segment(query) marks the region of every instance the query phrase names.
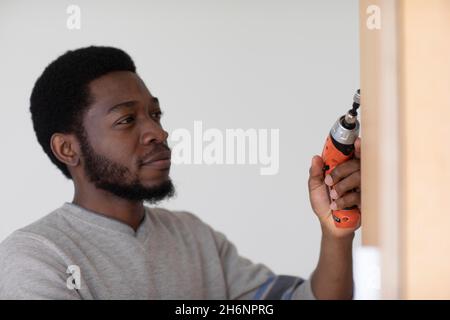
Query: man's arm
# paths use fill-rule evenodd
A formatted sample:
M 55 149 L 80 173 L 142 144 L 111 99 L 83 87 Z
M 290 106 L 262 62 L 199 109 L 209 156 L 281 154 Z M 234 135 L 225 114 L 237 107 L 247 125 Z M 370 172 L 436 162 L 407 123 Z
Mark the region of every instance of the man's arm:
M 323 234 L 321 242 L 321 250 L 318 264 L 311 278 L 312 291 L 317 299 L 353 299 L 353 283 L 352 260 L 352 245 L 354 234 L 348 238 L 336 239 Z
M 208 229 L 215 241 L 222 264 L 225 279 L 227 286 L 228 295 L 227 299 L 260 300 L 275 300 L 306 299 L 310 300 L 315 298 L 312 292 L 310 279 L 305 280 L 299 277 L 287 275 L 280 275 L 276 274 L 265 265 L 260 263 L 255 263 L 244 257 L 240 256 L 235 245 L 222 233 L 201 222 L 209 228 Z

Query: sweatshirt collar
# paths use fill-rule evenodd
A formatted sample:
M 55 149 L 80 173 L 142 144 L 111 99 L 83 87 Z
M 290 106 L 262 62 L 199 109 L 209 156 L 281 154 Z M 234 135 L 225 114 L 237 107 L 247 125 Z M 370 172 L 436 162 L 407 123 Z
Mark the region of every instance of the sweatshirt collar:
M 149 213 L 149 208 L 144 205 L 145 212 L 144 217 L 141 223 L 135 232 L 133 228 L 125 223 L 118 220 L 90 210 L 70 202 L 65 202 L 62 207 L 63 210 L 84 221 L 92 225 L 96 226 L 100 228 L 111 230 L 117 232 L 123 233 L 144 241 L 148 234 L 149 225 L 150 223 L 148 215 Z

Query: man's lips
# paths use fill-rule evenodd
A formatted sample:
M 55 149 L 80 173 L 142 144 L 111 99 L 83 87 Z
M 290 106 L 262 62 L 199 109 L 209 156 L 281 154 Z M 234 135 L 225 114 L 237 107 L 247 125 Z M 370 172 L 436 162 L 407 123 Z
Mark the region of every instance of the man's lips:
M 149 163 L 143 164 L 143 167 L 150 167 L 158 169 L 166 169 L 170 168 L 171 164 L 171 160 L 169 159 L 165 159 L 161 160 L 157 160 Z
M 147 166 L 159 169 L 165 169 L 170 168 L 171 162 L 170 157 L 171 159 L 171 152 L 169 151 L 163 151 L 156 154 L 152 155 L 143 160 L 142 166 Z

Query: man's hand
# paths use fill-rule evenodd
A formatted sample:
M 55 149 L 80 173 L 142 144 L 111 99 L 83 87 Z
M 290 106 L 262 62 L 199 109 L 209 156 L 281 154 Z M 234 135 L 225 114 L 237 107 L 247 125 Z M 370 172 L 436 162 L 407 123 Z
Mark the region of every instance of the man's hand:
M 355 142 L 355 152 L 353 158 L 335 167 L 331 174 L 324 177 L 322 169 L 324 165 L 323 159 L 317 155 L 313 157 L 309 173 L 310 174 L 308 183 L 310 200 L 312 208 L 319 219 L 321 224 L 322 230 L 324 236 L 330 236 L 333 238 L 346 238 L 353 237 L 354 231 L 360 227 L 361 223 L 361 218 L 356 228 L 337 228 L 331 214 L 331 210 L 337 210 L 356 205 L 361 208 L 361 197 L 360 193 L 361 187 L 360 161 L 361 151 L 361 139 L 357 138 Z M 334 186 L 334 189 L 330 194 L 327 186 Z

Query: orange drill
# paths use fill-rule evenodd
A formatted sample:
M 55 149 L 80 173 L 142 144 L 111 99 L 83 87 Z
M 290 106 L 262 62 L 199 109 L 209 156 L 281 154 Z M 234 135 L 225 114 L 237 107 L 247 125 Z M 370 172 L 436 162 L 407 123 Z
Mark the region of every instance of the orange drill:
M 360 90 L 358 89 L 354 96 L 352 109 L 338 119 L 333 126 L 326 140 L 322 155 L 324 166 L 323 170 L 325 175 L 330 173 L 336 166 L 352 158 L 354 154 L 354 143 L 358 137 L 360 125 L 357 119 L 357 110 L 360 105 Z M 360 211 L 356 205 L 354 206 L 345 208 L 341 210 L 335 210 L 331 212 L 336 226 L 339 228 L 353 228 L 357 226 L 360 218 Z M 334 187 L 329 187 L 330 192 Z

